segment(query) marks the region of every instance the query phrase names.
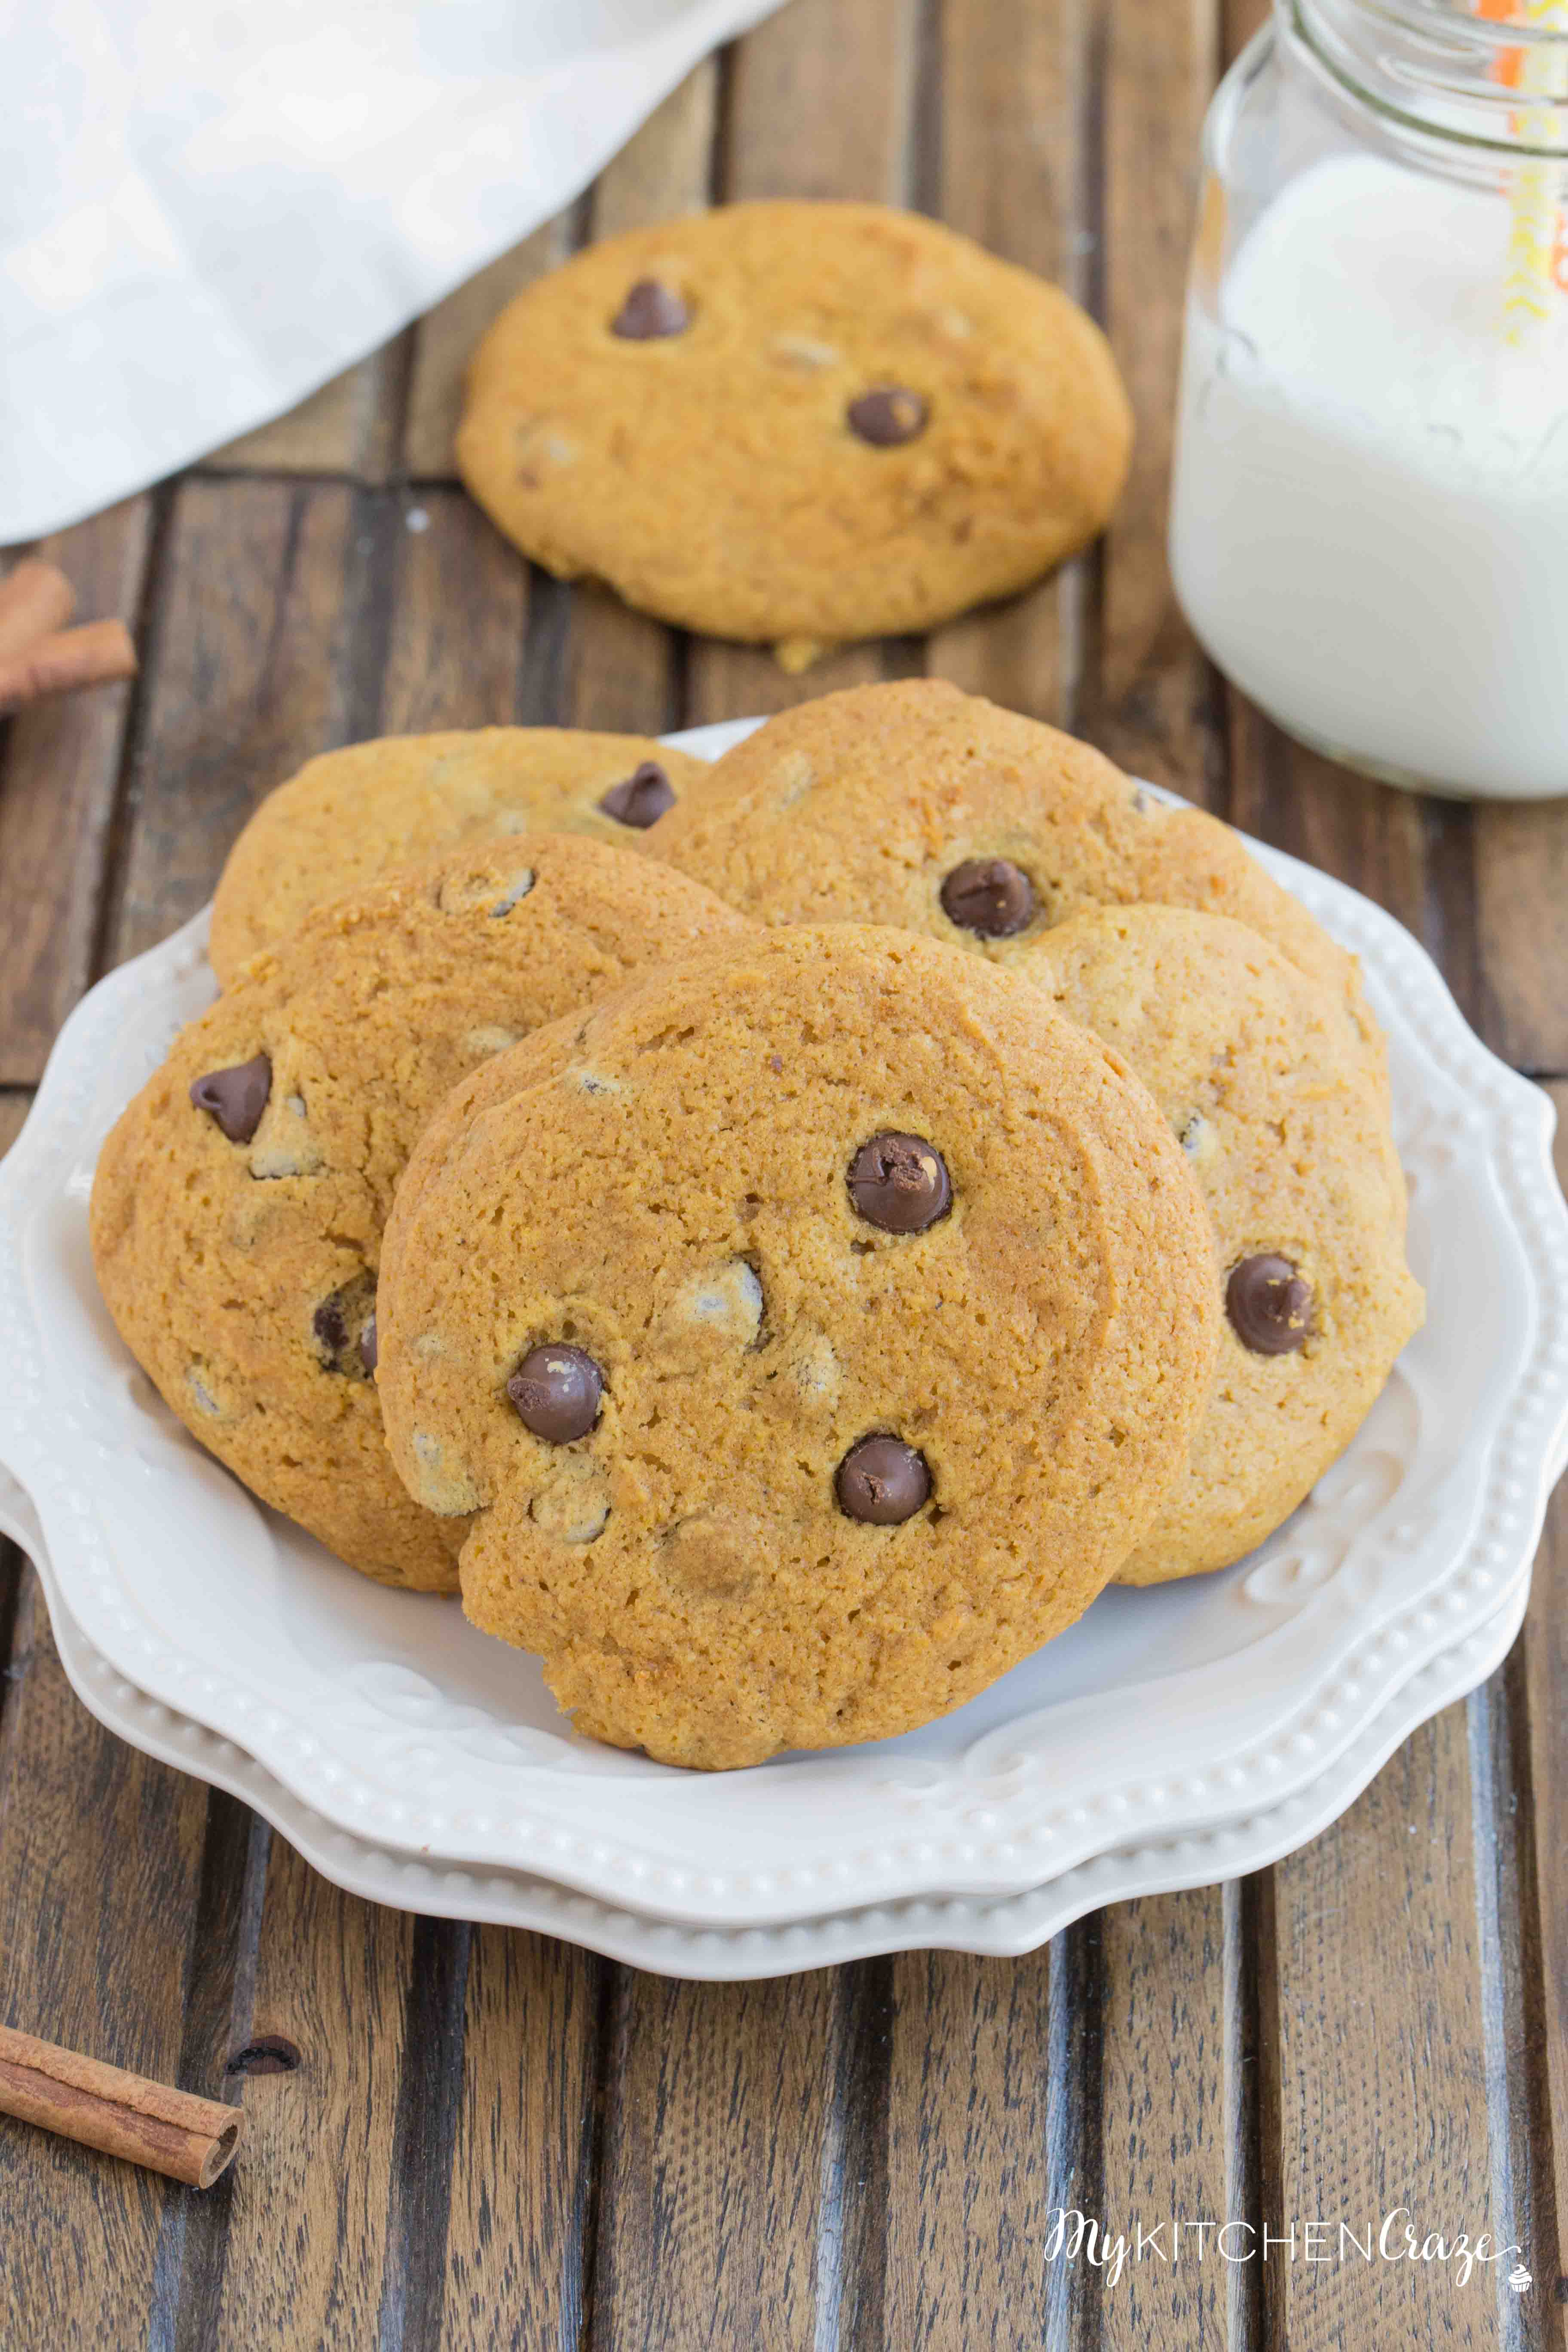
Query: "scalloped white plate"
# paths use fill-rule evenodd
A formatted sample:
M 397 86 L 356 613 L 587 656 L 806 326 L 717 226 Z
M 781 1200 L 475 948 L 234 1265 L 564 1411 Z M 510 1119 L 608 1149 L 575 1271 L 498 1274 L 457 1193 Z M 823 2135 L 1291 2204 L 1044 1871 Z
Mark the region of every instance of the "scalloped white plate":
M 1429 1318 L 1353 1445 L 1292 1522 L 1235 1570 L 1156 1591 L 1106 1592 L 1079 1624 L 956 1715 L 896 1742 L 792 1758 L 730 1776 L 689 1775 L 576 1739 L 553 1708 L 535 1664 L 468 1628 L 456 1607 L 371 1586 L 255 1502 L 175 1424 L 119 1343 L 91 1280 L 85 1210 L 97 1149 L 118 1110 L 212 992 L 202 919 L 99 984 L 62 1032 L 26 1129 L 0 1170 L 0 1347 L 10 1378 L 0 1405 L 0 1456 L 33 1498 L 64 1601 L 89 1641 L 126 1680 L 242 1748 L 295 1799 L 352 1835 L 478 1867 L 531 1873 L 637 1910 L 713 1927 L 786 1922 L 863 1900 L 1020 1894 L 1110 1848 L 1229 1821 L 1304 1789 L 1356 1743 L 1427 1662 L 1488 1623 L 1529 1566 L 1568 1415 L 1568 1216 L 1550 1167 L 1551 1106 L 1472 1036 L 1430 961 L 1399 926 L 1355 892 L 1256 845 L 1259 859 L 1363 961 L 1373 1004 L 1389 1033 L 1396 1130 L 1412 1186 L 1411 1256 L 1429 1292 Z M 713 754 L 741 730 L 677 739 Z
M 878 1905 L 773 1927 L 707 1928 L 646 1916 L 519 1873 L 468 1871 L 354 1838 L 301 1804 L 248 1755 L 130 1685 L 88 1642 L 62 1601 L 29 1504 L 0 1469 L 0 1522 L 37 1561 L 67 1676 L 91 1713 L 135 1747 L 245 1801 L 266 1817 L 316 1870 L 353 1895 L 399 1909 L 536 1929 L 660 1974 L 730 1981 L 787 1974 L 892 1951 L 944 1948 L 1011 1958 L 1037 1948 L 1087 1911 L 1114 1901 L 1204 1885 L 1261 1868 L 1314 1837 L 1348 1807 L 1413 1728 L 1484 1680 L 1511 1647 L 1528 1600 L 1528 1576 L 1488 1622 L 1427 1663 L 1332 1765 L 1284 1802 L 1197 1832 L 1108 1852 L 1025 1894 L 988 1900 L 958 1896 Z

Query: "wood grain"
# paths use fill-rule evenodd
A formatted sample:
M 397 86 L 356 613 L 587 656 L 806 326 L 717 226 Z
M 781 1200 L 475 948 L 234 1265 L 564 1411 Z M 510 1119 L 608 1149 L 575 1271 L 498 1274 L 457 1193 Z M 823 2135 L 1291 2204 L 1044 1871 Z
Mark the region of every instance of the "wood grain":
M 1369 2346 L 1481 2347 L 1499 2341 L 1496 2272 L 1478 2272 L 1464 2289 L 1433 2264 L 1379 2261 L 1375 2238 L 1386 2214 L 1406 2207 L 1418 2242 L 1429 2232 L 1495 2232 L 1487 2053 L 1466 1713 L 1453 1706 L 1411 1738 L 1342 1822 L 1272 1872 L 1263 2011 L 1268 2130 L 1263 2157 L 1272 2188 L 1270 2227 L 1278 2234 L 1296 2225 L 1296 2259 L 1278 2250 L 1263 2278 L 1273 2332 L 1295 2352 Z M 1342 2218 L 1363 2242 L 1371 2227 L 1373 2258 L 1338 2260 Z M 1328 2260 L 1307 2260 L 1303 2224 L 1326 2219 Z
M 210 469 L 349 477 L 377 483 L 386 480 L 397 453 L 401 397 L 409 355 L 407 336 L 402 334 L 326 383 L 292 409 L 217 449 L 205 464 Z
M 344 738 L 348 711 L 346 603 L 353 550 L 353 497 L 342 487 L 192 478 L 176 492 L 153 627 L 144 710 L 126 814 L 128 844 L 106 940 L 109 961 L 118 961 L 162 939 L 207 898 L 233 838 L 259 799 L 313 753 Z
M 1568 1074 L 1568 994 L 1562 982 L 1568 967 L 1568 831 L 1560 803 L 1478 804 L 1473 812 L 1477 943 L 1480 977 L 1479 1021 L 1488 1043 L 1514 1066 L 1544 1076 Z
M 1208 803 L 1218 792 L 1210 676 L 1177 608 L 1165 558 L 1165 531 L 1186 262 L 1195 194 L 1198 141 L 1220 42 L 1215 0 L 1173 9 L 1166 0 L 1105 0 L 1101 15 L 1104 47 L 1100 217 L 1089 224 L 1096 241 L 1088 292 L 1103 303 L 1103 321 L 1127 383 L 1137 425 L 1130 483 L 1102 547 L 1097 622 L 1090 629 L 1092 664 L 1082 700 L 1081 728 L 1125 767 Z
M 928 70 L 940 97 L 931 194 L 942 218 L 1002 257 L 1077 291 L 1083 274 L 1081 242 L 1089 234 L 1084 210 L 1083 116 L 1076 97 L 1083 58 L 1079 10 L 1041 10 L 1029 0 L 945 0 L 936 17 L 937 53 Z M 967 615 L 931 634 L 925 663 L 930 673 L 1052 723 L 1067 724 L 1077 681 L 1069 667 L 1077 648 L 1068 635 L 1083 586 L 1079 566 L 998 605 Z
M 595 2287 L 595 2339 L 611 2347 L 729 2345 L 809 2348 L 816 2340 L 819 2228 L 841 2130 L 836 2087 L 847 2063 L 845 1973 L 819 1973 L 739 1986 L 689 1985 L 628 1971 L 619 1980 L 605 2088 L 606 2116 Z
M 244 2084 L 247 2138 L 244 2161 L 235 2168 L 214 2352 L 240 2347 L 375 2346 L 384 2302 L 398 2297 L 398 2279 L 386 2276 L 399 2080 L 405 2054 L 405 2015 L 413 1966 L 415 1922 L 406 1915 L 363 1905 L 317 1876 L 279 1837 L 273 1839 L 258 1956 L 250 2037 L 281 2036 L 300 2053 L 295 2070 L 248 2076 Z
M 454 2153 L 441 2342 L 450 2352 L 495 2344 L 574 2346 L 584 2340 L 594 2172 L 597 2155 L 595 2103 L 599 2013 L 609 1971 L 593 1957 L 542 1937 L 495 1928 L 474 1931 L 469 1958 L 461 2098 Z
M 938 1953 L 896 1957 L 889 2111 L 886 2341 L 889 2347 L 994 2346 L 997 2352 L 1026 2352 L 1047 2340 L 1047 2250 L 1057 2203 L 1099 2205 L 1092 2186 L 1066 2187 L 1070 2166 L 1060 2152 L 1070 2086 L 1053 2060 L 1050 1999 L 1053 1958 L 1060 1969 L 1066 1948 L 1058 1945 L 1010 1962 Z M 1081 2291 L 1083 2281 L 1063 2269 L 1055 2284 Z
M 198 1784 L 132 1751 L 96 1725 L 69 1691 L 54 1646 L 42 1592 L 30 1571 L 24 1578 L 0 1731 L 0 2021 L 163 2082 L 179 2080 L 185 1987 L 200 1888 L 207 1792 Z M 167 2200 L 190 2193 L 11 2121 L 0 2121 L 0 2343 L 129 2347 L 145 2342 L 153 2305 L 155 2262 Z M 210 2094 L 219 2085 L 201 2081 L 187 2086 Z
M 1533 2091 L 1543 2175 L 1537 2235 L 1527 2252 L 1542 2296 L 1549 2298 L 1554 2315 L 1550 2341 L 1555 2352 L 1568 2346 L 1568 1868 L 1560 1825 L 1568 1812 L 1568 1721 L 1563 1701 L 1568 1684 L 1568 1493 L 1561 1485 L 1549 1506 L 1543 1540 L 1537 1560 L 1521 1645 L 1529 1810 L 1525 1823 L 1532 1880 L 1525 1952 L 1528 2041 L 1519 2055 L 1527 2090 Z M 1560 1180 L 1568 1192 L 1568 1085 L 1557 1083 L 1550 1090 L 1559 1118 L 1554 1155 Z
M 35 1083 L 57 1031 L 89 979 L 132 688 L 127 684 L 101 688 L 21 712 L 10 722 L 0 781 L 0 1085 Z M 152 501 L 144 497 L 127 501 L 44 543 L 43 553 L 61 567 L 77 590 L 79 610 L 89 615 L 137 616 L 151 543 Z
M 514 718 L 528 608 L 527 566 L 463 493 L 433 485 L 405 500 L 391 561 L 391 607 L 376 730 L 388 735 L 510 723 Z

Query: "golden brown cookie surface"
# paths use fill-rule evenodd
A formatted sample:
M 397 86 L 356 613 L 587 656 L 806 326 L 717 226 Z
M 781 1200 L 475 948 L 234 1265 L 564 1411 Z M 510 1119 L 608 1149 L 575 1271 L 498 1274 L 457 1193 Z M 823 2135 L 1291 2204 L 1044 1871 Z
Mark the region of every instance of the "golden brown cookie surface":
M 221 984 L 227 985 L 246 958 L 287 935 L 310 908 L 372 885 L 384 874 L 426 862 L 462 842 L 539 831 L 586 834 L 621 846 L 637 846 L 689 784 L 710 772 L 703 762 L 646 738 L 564 729 L 493 728 L 373 740 L 321 754 L 267 796 L 232 848 L 215 896 L 209 954 Z
M 506 534 L 559 576 L 600 575 L 633 604 L 684 626 L 745 640 L 835 641 L 927 627 L 976 602 L 1019 587 L 1091 538 L 1109 516 L 1126 473 L 1131 418 L 1114 363 L 1098 328 L 1058 290 L 930 219 L 872 205 L 776 201 L 734 205 L 605 240 L 523 290 L 475 352 L 457 451 L 465 482 Z
M 1146 1584 L 1222 1566 L 1243 1556 L 1288 1517 L 1351 1441 L 1423 1316 L 1423 1295 L 1405 1265 L 1405 1189 L 1381 1090 L 1346 1045 L 1331 999 L 1254 932 L 1228 919 L 1160 905 L 1082 912 L 1045 935 L 1019 966 L 1068 1017 L 1100 1036 L 1148 1087 L 1185 1151 L 1211 1216 L 1215 1244 L 1215 1294 L 1226 1306 L 1209 1403 L 1194 1438 L 1188 1466 L 1119 1578 Z
M 261 1497 L 301 1523 L 352 1565 L 391 1583 L 454 1591 L 457 1531 L 408 1500 L 385 1451 L 374 1379 L 375 1286 L 383 1227 L 409 1151 L 426 1121 L 455 1082 L 539 1025 L 618 986 L 641 967 L 746 927 L 714 898 L 652 862 L 588 839 L 540 835 L 461 850 L 310 915 L 281 946 L 255 957 L 234 987 L 180 1035 L 168 1059 L 122 1116 L 105 1144 L 94 1183 L 90 1232 L 99 1280 L 123 1338 L 182 1422 Z
M 1291 961 L 1334 990 L 1370 1068 L 1383 1070 L 1384 1043 L 1365 1004 L 1356 963 L 1258 863 L 1233 829 L 1195 808 L 1173 808 L 1147 793 L 1089 745 L 940 681 L 921 679 L 847 689 L 787 709 L 724 755 L 700 794 L 661 826 L 657 853 L 762 921 L 897 923 L 1007 963 L 1026 955 L 1050 927 L 1087 905 L 1155 901 L 1228 915 L 1268 938 Z
M 1184 1158 L 1147 1097 L 1107 1052 L 1015 977 L 908 934 L 851 927 L 756 934 L 654 975 L 586 1017 L 546 1030 L 468 1082 L 433 1120 L 394 1213 L 382 1269 L 381 1383 L 391 1450 L 411 1490 L 437 1511 L 476 1515 L 461 1557 L 465 1610 L 480 1627 L 542 1654 L 551 1687 L 585 1731 L 672 1761 L 713 1768 L 757 1761 L 780 1748 L 883 1738 L 949 1710 L 1074 1620 L 1121 1562 L 1182 1462 L 1206 1391 L 1218 1318 L 1206 1222 Z

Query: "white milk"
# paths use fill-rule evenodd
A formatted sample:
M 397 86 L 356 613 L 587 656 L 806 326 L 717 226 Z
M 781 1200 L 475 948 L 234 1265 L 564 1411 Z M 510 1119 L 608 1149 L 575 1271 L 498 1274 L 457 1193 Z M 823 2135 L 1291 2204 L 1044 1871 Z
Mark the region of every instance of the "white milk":
M 1445 184 L 1367 155 L 1321 163 L 1286 186 L 1245 241 L 1224 280 L 1220 323 L 1195 296 L 1189 303 L 1172 519 L 1172 560 L 1177 592 L 1193 627 L 1221 668 L 1290 731 L 1365 766 L 1463 793 L 1528 797 L 1568 793 L 1568 294 L 1533 351 L 1505 352 L 1498 323 L 1510 213 L 1506 198 Z

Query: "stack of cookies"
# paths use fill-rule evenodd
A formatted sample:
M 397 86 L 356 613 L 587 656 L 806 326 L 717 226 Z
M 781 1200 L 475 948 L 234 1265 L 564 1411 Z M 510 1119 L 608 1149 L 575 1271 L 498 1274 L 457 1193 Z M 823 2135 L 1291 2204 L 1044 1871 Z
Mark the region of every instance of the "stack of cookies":
M 189 1430 L 254 1491 L 365 1574 L 426 1592 L 458 1592 L 477 1626 L 542 1658 L 551 1687 L 584 1733 L 705 1769 L 899 1733 L 958 1706 L 1073 1622 L 1110 1580 L 1143 1584 L 1226 1566 L 1277 1528 L 1352 1437 L 1423 1310 L 1404 1258 L 1405 1192 L 1391 1138 L 1383 1047 L 1354 965 L 1214 819 L 1153 801 L 1084 745 L 931 681 L 831 695 L 773 720 L 711 768 L 637 739 L 511 729 L 363 745 L 318 760 L 266 803 L 235 848 L 214 906 L 212 957 L 226 992 L 189 1028 L 108 1139 L 93 1188 L 92 1240 L 100 1284 L 125 1339 Z

